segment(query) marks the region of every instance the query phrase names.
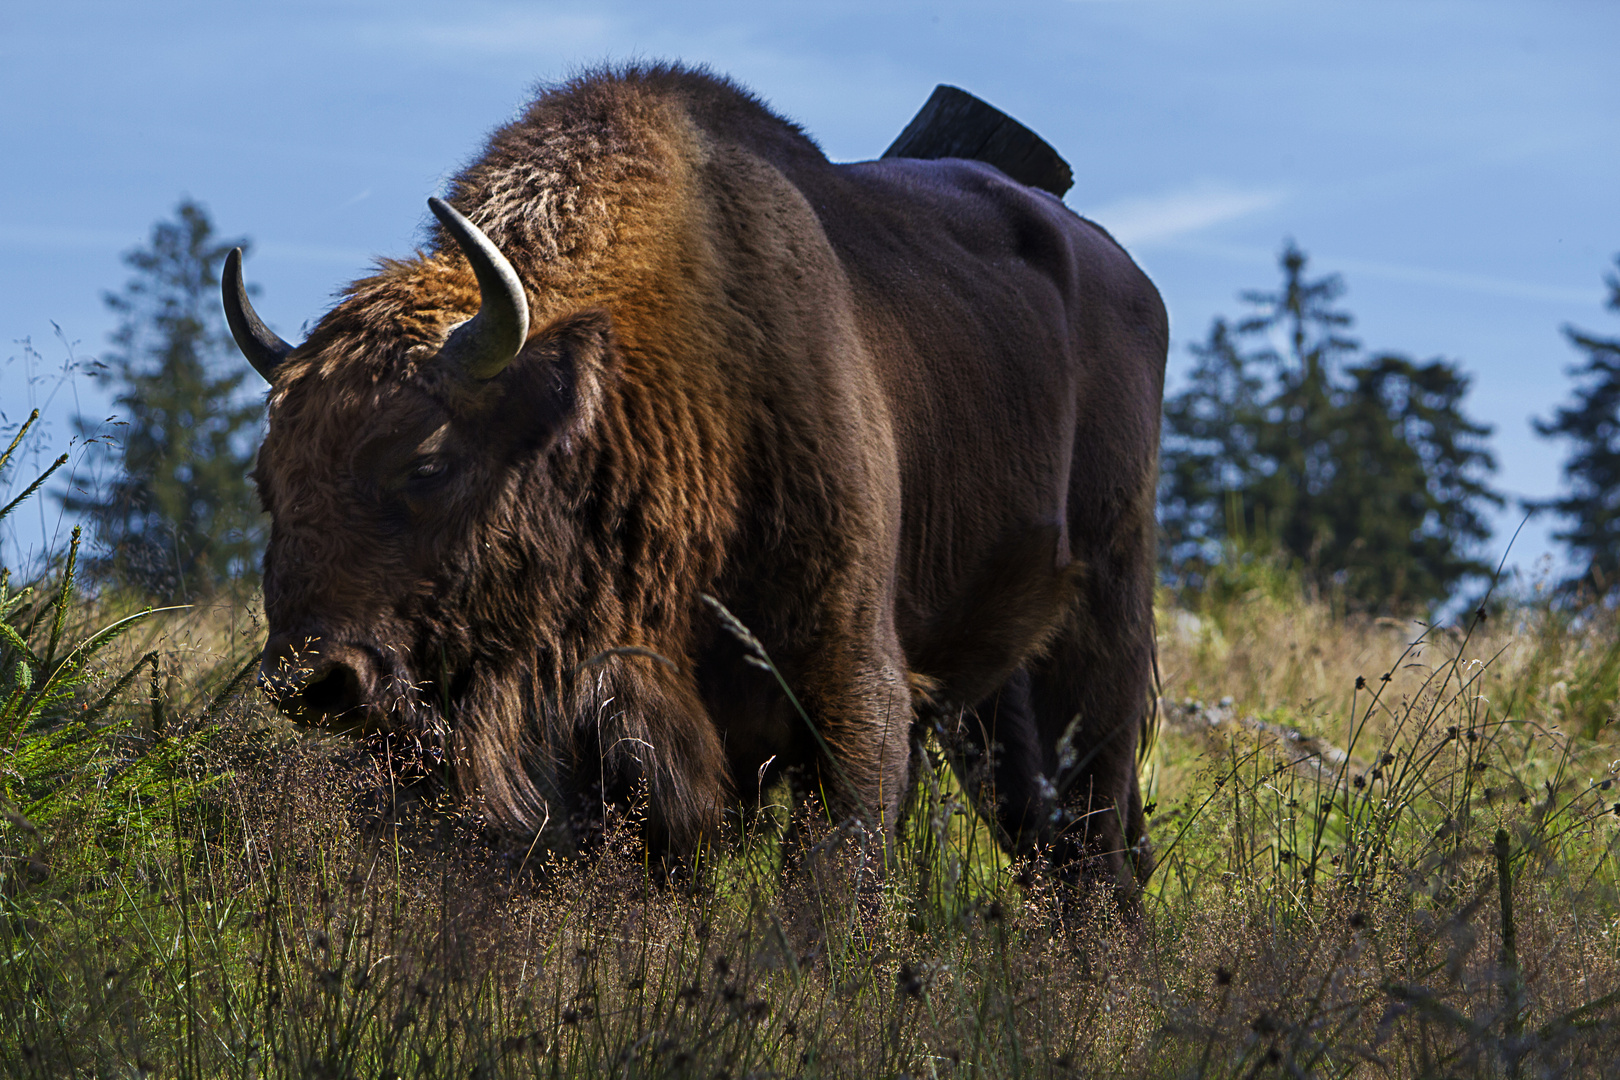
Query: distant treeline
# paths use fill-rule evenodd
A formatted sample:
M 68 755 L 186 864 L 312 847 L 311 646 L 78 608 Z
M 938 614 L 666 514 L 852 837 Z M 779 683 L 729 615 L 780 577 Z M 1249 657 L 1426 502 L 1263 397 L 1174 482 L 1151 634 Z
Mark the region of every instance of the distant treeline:
M 1280 255 L 1281 280 L 1274 291 L 1244 290 L 1245 315 L 1213 320 L 1188 381 L 1165 397 L 1160 497 L 1163 567 L 1173 585 L 1203 587 L 1214 570 L 1234 558 L 1275 560 L 1297 571 L 1307 586 L 1360 611 L 1422 612 L 1486 583 L 1492 571 L 1488 514 L 1507 501 L 1489 482 L 1496 469 L 1489 428 L 1465 411 L 1469 379 L 1457 361 L 1365 349 L 1348 333 L 1354 318 L 1337 304 L 1346 289 L 1339 275 L 1310 276 L 1307 255 L 1290 241 Z M 63 496 L 63 507 L 93 526 L 97 553 L 85 569 L 98 584 L 170 600 L 201 598 L 257 573 L 265 526 L 248 476 L 262 420 L 262 399 L 223 325 L 218 298 L 219 269 L 227 252 L 245 240 L 218 240 L 204 207 L 187 199 L 123 260 L 134 272 L 121 292 L 104 296 L 120 321 L 98 371 L 115 393 L 117 424 L 81 416 L 77 425 L 99 463 L 98 482 Z M 1570 369 L 1574 400 L 1534 426 L 1540 436 L 1568 442 L 1563 496 L 1522 507 L 1556 515 L 1565 526 L 1555 535 L 1580 571 L 1563 584 L 1571 599 L 1604 600 L 1620 589 L 1620 340 L 1566 327 L 1563 332 L 1585 359 Z M 1620 312 L 1620 275 L 1611 274 L 1609 306 Z
M 1280 255 L 1281 282 L 1276 290 L 1240 293 L 1249 311 L 1237 321 L 1218 316 L 1194 352 L 1197 361 L 1187 386 L 1166 396 L 1160 494 L 1164 566 L 1170 581 L 1202 588 L 1214 570 L 1234 557 L 1278 559 L 1299 570 L 1307 585 L 1353 609 L 1396 613 L 1429 610 L 1467 589 L 1481 590 L 1491 575 L 1488 511 L 1507 502 L 1488 482 L 1497 465 L 1488 444 L 1492 428 L 1469 417 L 1464 407 L 1470 380 L 1457 362 L 1438 357 L 1420 362 L 1396 351 L 1368 352 L 1348 333 L 1353 316 L 1336 305 L 1346 288 L 1340 276 L 1309 277 L 1307 256 L 1290 241 Z M 1571 599 L 1606 599 L 1620 582 L 1620 342 L 1566 327 L 1565 334 L 1587 359 L 1569 372 L 1576 380 L 1575 402 L 1534 425 L 1539 435 L 1573 442 L 1564 470 L 1568 493 L 1559 499 L 1520 503 L 1528 513 L 1551 511 L 1569 524 L 1555 535 L 1581 570 L 1562 585 Z M 1620 277 L 1609 276 L 1610 306 L 1620 311 Z

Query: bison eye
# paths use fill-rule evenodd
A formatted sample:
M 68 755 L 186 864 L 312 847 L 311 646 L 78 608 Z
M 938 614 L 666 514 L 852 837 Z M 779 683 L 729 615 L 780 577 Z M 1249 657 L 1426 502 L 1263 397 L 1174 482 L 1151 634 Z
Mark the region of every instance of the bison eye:
M 443 455 L 432 455 L 416 458 L 406 468 L 406 484 L 420 488 L 435 486 L 446 478 L 450 472 L 450 462 Z

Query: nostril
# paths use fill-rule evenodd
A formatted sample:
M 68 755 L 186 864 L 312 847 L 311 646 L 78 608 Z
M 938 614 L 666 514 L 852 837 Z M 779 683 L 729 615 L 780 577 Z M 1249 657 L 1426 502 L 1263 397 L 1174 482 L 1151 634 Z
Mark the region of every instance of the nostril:
M 332 673 L 333 665 L 314 659 L 308 662 L 294 665 L 283 661 L 275 664 L 261 663 L 258 680 L 261 687 L 274 703 L 283 709 L 301 707 L 298 703 L 308 688 L 326 678 Z
M 261 656 L 259 683 L 269 696 L 277 702 L 288 701 L 298 696 L 305 686 L 324 677 L 331 668 L 331 660 L 322 656 L 321 638 L 315 635 L 298 635 L 278 634 L 272 636 Z
M 369 703 L 378 672 L 371 656 L 360 647 L 307 632 L 274 634 L 268 642 L 261 661 L 259 682 L 277 708 L 297 722 L 336 721 L 345 714 L 350 714 L 346 722 L 351 724 Z
M 358 673 L 351 667 L 345 664 L 336 664 L 327 672 L 304 687 L 300 696 L 305 707 L 314 712 L 327 715 L 339 714 L 358 707 L 362 702 L 361 684 Z

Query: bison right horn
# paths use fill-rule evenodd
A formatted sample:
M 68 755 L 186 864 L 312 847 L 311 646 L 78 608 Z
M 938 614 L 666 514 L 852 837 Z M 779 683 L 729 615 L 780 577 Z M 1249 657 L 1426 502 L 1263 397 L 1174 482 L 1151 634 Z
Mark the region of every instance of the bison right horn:
M 454 239 L 470 263 L 480 286 L 481 306 L 476 316 L 453 329 L 440 356 L 476 380 L 494 379 L 516 357 L 527 338 L 529 314 L 524 286 L 510 263 L 485 234 L 442 199 L 429 198 L 428 207 Z
M 223 304 L 231 333 L 240 350 L 257 372 L 267 381 L 273 381 L 273 371 L 295 348 L 268 328 L 256 314 L 249 301 L 241 270 L 242 248 L 236 247 L 227 256 L 221 281 Z

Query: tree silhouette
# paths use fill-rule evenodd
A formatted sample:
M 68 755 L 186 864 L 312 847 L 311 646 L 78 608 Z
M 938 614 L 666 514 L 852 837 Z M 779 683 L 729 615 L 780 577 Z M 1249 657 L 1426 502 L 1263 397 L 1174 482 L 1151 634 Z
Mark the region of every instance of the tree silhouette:
M 1586 587 L 1602 598 L 1620 589 L 1620 338 L 1603 338 L 1566 325 L 1563 331 L 1572 344 L 1586 355 L 1585 362 L 1566 370 L 1577 383 L 1572 404 L 1555 409 L 1552 419 L 1531 421 L 1540 437 L 1568 439 L 1574 444 L 1562 470 L 1569 492 L 1560 498 L 1526 504 L 1534 511 L 1550 510 L 1570 523 L 1568 528 L 1552 535 L 1567 546 L 1583 569 L 1566 583 L 1566 588 Z M 1620 313 L 1620 274 L 1612 273 L 1604 278 L 1611 291 L 1607 307 Z
M 1246 291 L 1240 296 L 1254 310 L 1235 324 L 1217 317 L 1205 342 L 1192 348 L 1197 360 L 1188 388 L 1166 400 L 1161 505 L 1166 561 L 1171 571 L 1196 584 L 1220 558 L 1222 545 L 1242 538 L 1297 562 L 1316 586 L 1341 592 L 1362 609 L 1402 611 L 1423 608 L 1446 598 L 1462 579 L 1490 570 L 1471 553 L 1489 534 L 1482 507 L 1503 501 L 1484 481 L 1495 465 L 1483 443 L 1490 429 L 1469 419 L 1461 409 L 1468 383 L 1455 364 L 1438 359 L 1419 364 L 1392 352 L 1364 358 L 1359 342 L 1347 335 L 1354 319 L 1336 305 L 1346 288 L 1338 275 L 1308 277 L 1308 257 L 1290 241 L 1280 255 L 1281 287 L 1275 291 Z
M 65 510 L 87 516 L 103 553 L 88 562 L 87 571 L 104 583 L 139 590 L 165 600 L 206 598 L 232 577 L 255 573 L 262 544 L 260 514 L 247 478 L 262 410 L 261 402 L 245 400 L 242 389 L 246 372 L 222 323 L 218 270 L 227 252 L 243 240 L 217 241 L 206 210 L 192 200 L 182 200 L 172 219 L 156 222 L 147 245 L 127 252 L 123 261 L 135 271 L 121 292 L 104 294 L 104 303 L 121 317 L 101 375 L 116 387 L 116 418 L 109 439 L 103 422 L 80 415 L 75 424 L 117 473 L 93 491 L 72 491 L 62 499 Z

